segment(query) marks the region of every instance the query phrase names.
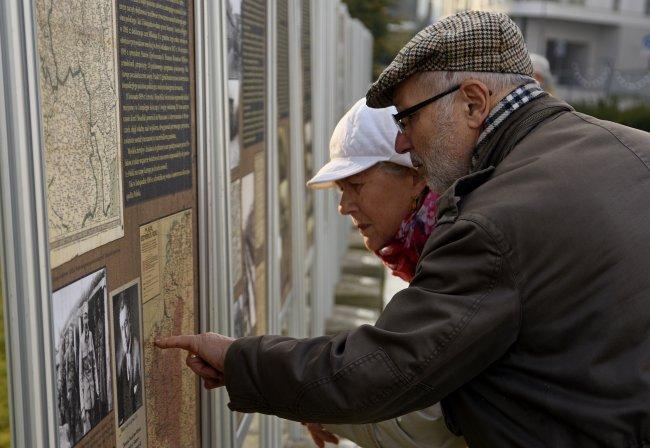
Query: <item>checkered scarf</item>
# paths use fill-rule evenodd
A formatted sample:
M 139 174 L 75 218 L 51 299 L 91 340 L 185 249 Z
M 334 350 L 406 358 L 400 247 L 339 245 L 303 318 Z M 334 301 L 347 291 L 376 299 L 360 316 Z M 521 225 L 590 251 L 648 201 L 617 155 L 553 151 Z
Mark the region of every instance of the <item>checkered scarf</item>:
M 499 126 L 506 121 L 509 116 L 515 111 L 526 104 L 540 97 L 548 94 L 541 88 L 537 82 L 531 82 L 516 88 L 505 97 L 493 108 L 485 121 L 483 130 L 479 136 L 473 155 L 473 163 L 476 164 L 483 145 Z

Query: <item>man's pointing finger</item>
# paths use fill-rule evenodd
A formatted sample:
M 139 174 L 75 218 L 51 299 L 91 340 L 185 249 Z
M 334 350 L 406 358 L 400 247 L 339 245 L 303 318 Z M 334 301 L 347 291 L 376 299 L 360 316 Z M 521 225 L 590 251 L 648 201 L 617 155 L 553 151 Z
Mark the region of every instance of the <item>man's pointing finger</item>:
M 198 353 L 199 344 L 198 341 L 199 336 L 195 335 L 179 335 L 160 339 L 155 341 L 155 345 L 159 348 L 165 349 L 172 348 L 178 348 L 183 349 L 189 351 L 193 353 Z

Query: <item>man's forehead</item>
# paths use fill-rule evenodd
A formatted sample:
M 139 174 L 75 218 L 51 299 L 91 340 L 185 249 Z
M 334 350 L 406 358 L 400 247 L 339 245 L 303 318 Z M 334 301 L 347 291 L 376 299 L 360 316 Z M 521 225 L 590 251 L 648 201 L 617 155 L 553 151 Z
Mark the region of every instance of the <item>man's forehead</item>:
M 419 73 L 412 75 L 408 78 L 397 85 L 393 91 L 392 100 L 394 106 L 400 111 L 411 106 L 414 98 L 417 94 L 417 88 L 416 90 L 417 83 L 416 78 L 418 77 Z

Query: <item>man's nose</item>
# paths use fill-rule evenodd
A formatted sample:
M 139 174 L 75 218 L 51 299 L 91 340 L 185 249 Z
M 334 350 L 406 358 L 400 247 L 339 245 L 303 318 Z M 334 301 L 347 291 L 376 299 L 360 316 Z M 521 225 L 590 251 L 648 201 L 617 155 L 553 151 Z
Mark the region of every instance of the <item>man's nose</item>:
M 403 133 L 399 132 L 397 135 L 395 142 L 395 151 L 400 154 L 406 153 L 412 150 L 413 148 L 410 138 Z

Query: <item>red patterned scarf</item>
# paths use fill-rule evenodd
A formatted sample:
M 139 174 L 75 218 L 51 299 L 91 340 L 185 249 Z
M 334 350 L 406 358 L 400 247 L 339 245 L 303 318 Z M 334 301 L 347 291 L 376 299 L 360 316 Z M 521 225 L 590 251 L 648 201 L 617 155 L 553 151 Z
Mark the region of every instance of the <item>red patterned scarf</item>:
M 408 282 L 412 280 L 415 273 L 415 269 L 423 248 L 436 223 L 436 214 L 438 194 L 430 190 L 426 195 L 419 209 L 407 216 L 402 222 L 399 230 L 395 236 L 387 245 L 375 252 L 385 265 L 392 270 L 393 274 Z

